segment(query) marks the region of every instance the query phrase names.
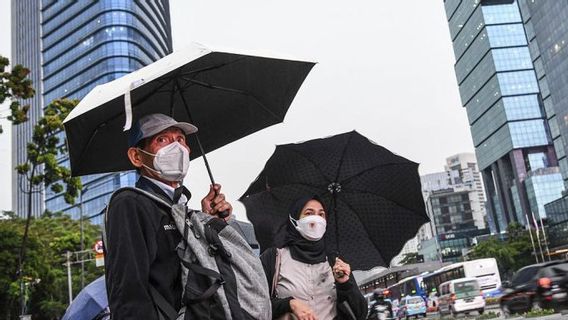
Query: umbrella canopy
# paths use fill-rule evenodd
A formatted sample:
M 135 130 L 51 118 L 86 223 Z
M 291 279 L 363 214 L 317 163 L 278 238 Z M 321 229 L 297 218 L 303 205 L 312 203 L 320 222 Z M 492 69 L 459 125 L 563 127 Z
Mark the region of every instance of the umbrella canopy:
M 105 282 L 105 277 L 101 276 L 88 285 L 77 295 L 68 308 L 62 319 L 63 320 L 92 320 L 108 306 L 106 287 Z
M 365 270 L 378 266 L 388 266 L 392 258 L 397 255 L 407 241 L 415 235 L 421 225 L 429 221 L 425 208 L 418 171 L 418 164 L 401 157 L 370 141 L 355 131 L 321 139 L 317 139 L 297 144 L 279 145 L 258 177 L 239 200 L 246 206 L 248 217 L 255 227 L 256 236 L 262 251 L 273 246 L 282 246 L 291 203 L 302 196 L 315 194 L 321 197 L 327 210 L 327 228 L 325 237 L 328 252 L 337 252 L 344 257 L 354 270 Z
M 128 130 L 133 122 L 145 115 L 152 113 L 165 113 L 180 121 L 191 122 L 199 128 L 199 138 L 204 152 L 208 152 L 262 129 L 282 121 L 297 92 L 314 63 L 247 53 L 234 53 L 194 46 L 186 50 L 173 53 L 147 66 L 116 80 L 96 87 L 73 109 L 64 122 L 67 138 L 72 175 L 77 176 L 96 173 L 120 171 L 133 169 L 126 155 L 128 144 Z M 203 154 L 195 139 L 190 137 L 191 159 L 198 157 Z

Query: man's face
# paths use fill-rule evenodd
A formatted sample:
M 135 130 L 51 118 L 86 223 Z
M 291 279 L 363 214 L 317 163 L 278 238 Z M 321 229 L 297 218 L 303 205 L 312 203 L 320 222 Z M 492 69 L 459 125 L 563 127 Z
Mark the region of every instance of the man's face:
M 143 149 L 149 153 L 155 154 L 162 148 L 172 143 L 177 141 L 189 151 L 190 149 L 186 142 L 186 138 L 182 130 L 175 127 L 170 128 L 166 129 L 159 133 L 147 139 L 144 143 Z
M 187 144 L 185 135 L 181 129 L 173 127 L 171 127 L 151 137 L 144 140 L 143 145 L 138 148 L 133 147 L 128 150 L 128 156 L 132 164 L 139 169 L 142 175 L 154 178 L 167 183 L 170 183 L 161 178 L 153 171 L 147 169 L 146 167 L 154 168 L 153 164 L 154 156 L 146 153 L 156 154 L 159 150 L 168 145 L 175 142 L 178 142 L 190 152 L 192 152 Z M 144 150 L 146 152 L 142 152 L 140 149 Z

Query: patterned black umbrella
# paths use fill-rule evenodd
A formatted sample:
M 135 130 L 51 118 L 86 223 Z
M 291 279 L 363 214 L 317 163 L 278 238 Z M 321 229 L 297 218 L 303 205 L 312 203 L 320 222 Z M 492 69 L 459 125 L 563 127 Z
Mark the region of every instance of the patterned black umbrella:
M 374 143 L 355 131 L 326 138 L 312 140 L 297 144 L 278 145 L 261 173 L 240 199 L 246 207 L 248 217 L 255 227 L 256 236 L 262 251 L 270 247 L 282 245 L 288 219 L 288 209 L 291 203 L 302 196 L 316 194 L 322 198 L 327 209 L 328 226 L 325 237 L 328 252 L 338 252 L 356 270 L 367 270 L 377 266 L 388 266 L 392 258 L 397 255 L 407 241 L 414 236 L 420 227 L 429 220 L 425 208 L 418 171 L 418 164 L 401 157 Z

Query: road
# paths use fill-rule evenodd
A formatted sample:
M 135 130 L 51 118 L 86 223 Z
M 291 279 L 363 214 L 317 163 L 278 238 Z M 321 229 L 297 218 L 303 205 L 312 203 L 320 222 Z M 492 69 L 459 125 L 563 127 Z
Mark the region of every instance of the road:
M 492 319 L 498 319 L 517 320 L 526 319 L 520 316 L 504 317 L 498 305 L 491 305 L 486 307 L 486 313 L 490 313 L 492 312 L 500 314 L 500 316 Z M 539 317 L 529 318 L 528 319 L 555 320 L 568 319 L 568 313 L 562 314 L 558 313 L 558 314 L 551 315 Z M 461 314 L 456 317 L 449 316 L 445 316 L 441 319 L 476 319 L 480 315 L 473 311 L 470 315 Z M 426 320 L 427 319 L 435 319 L 439 320 L 441 316 L 437 313 L 428 313 Z

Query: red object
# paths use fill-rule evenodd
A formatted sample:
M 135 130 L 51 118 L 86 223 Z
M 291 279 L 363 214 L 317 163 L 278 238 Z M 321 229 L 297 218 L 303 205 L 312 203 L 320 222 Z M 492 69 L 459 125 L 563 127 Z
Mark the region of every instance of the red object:
M 538 286 L 545 288 L 550 288 L 552 283 L 551 279 L 550 278 L 542 277 L 544 278 L 539 278 L 537 282 Z

